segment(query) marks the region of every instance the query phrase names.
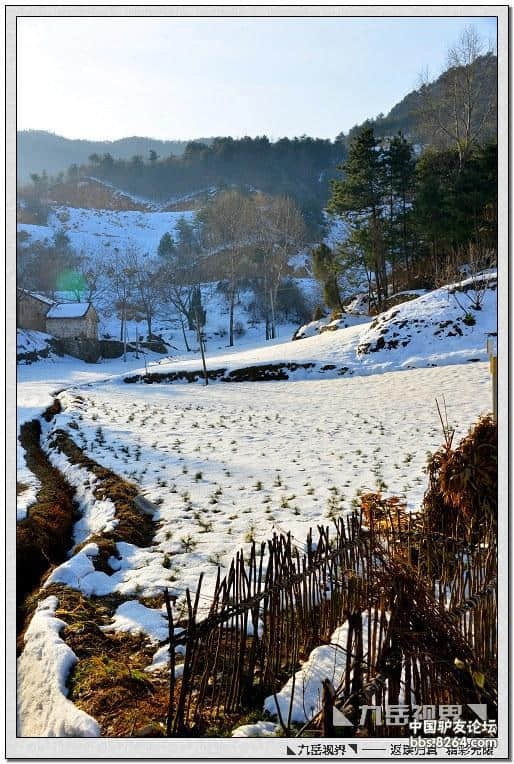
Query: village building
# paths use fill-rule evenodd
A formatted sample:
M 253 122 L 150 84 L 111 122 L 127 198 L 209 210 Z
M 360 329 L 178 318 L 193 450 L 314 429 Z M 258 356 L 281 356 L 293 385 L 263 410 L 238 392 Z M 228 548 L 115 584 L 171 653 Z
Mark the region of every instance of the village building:
M 18 289 L 17 300 L 17 327 L 24 329 L 46 332 L 46 318 L 48 311 L 56 302 L 50 298 L 40 294 L 21 289 Z
M 91 303 L 61 303 L 52 305 L 46 314 L 46 332 L 60 339 L 98 339 L 98 316 L 95 309 Z

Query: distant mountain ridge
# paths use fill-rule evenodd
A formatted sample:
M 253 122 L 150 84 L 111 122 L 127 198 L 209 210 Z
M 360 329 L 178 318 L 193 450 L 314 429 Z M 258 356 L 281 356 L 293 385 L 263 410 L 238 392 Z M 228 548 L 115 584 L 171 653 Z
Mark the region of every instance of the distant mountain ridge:
M 115 159 L 130 159 L 136 155 L 141 155 L 146 161 L 150 151 L 155 151 L 161 158 L 173 154 L 181 157 L 189 140 L 162 140 L 136 136 L 123 138 L 113 141 L 92 141 L 84 139 L 69 139 L 44 130 L 24 130 L 17 133 L 17 173 L 19 182 L 27 182 L 33 173 L 41 174 L 44 170 L 50 175 L 56 175 L 73 164 L 87 163 L 89 155 L 96 153 L 102 155 L 109 152 Z M 212 143 L 212 138 L 197 139 L 208 144 Z
M 90 192 L 92 182 L 99 182 L 131 195 L 160 203 L 195 195 L 207 188 L 236 187 L 258 189 L 266 193 L 289 195 L 296 200 L 307 219 L 317 225 L 321 223 L 321 214 L 330 193 L 330 180 L 337 176 L 337 166 L 344 162 L 352 139 L 364 125 L 371 125 L 377 138 L 396 135 L 400 130 L 412 143 L 425 147 L 447 148 L 452 142 L 442 128 L 434 129 L 420 118 L 423 89 L 410 91 L 386 116 L 382 114 L 353 127 L 347 134 L 342 133 L 333 140 L 303 136 L 272 141 L 266 136 L 251 138 L 214 137 L 192 141 L 167 141 L 135 136 L 112 141 L 71 140 L 45 131 L 33 130 L 18 132 L 18 182 L 25 185 L 34 173 L 40 174 L 44 171 L 60 185 L 59 195 L 63 203 L 71 203 L 65 181 L 88 180 Z M 479 57 L 468 67 L 449 69 L 434 81 L 424 86 L 425 92 L 433 101 L 444 102 L 450 118 L 452 103 L 446 92 L 453 85 L 452 76 L 463 74 L 478 83 L 472 121 L 481 127 L 481 140 L 495 139 L 497 112 L 495 99 L 497 84 L 497 57 L 489 54 Z M 85 196 L 83 185 L 79 184 L 81 197 Z M 77 197 L 74 186 L 69 193 Z M 58 178 L 59 173 L 67 173 L 65 178 Z M 117 209 L 120 203 L 119 197 L 115 203 Z M 139 156 L 143 161 L 132 160 Z M 134 208 L 134 198 L 129 207 Z

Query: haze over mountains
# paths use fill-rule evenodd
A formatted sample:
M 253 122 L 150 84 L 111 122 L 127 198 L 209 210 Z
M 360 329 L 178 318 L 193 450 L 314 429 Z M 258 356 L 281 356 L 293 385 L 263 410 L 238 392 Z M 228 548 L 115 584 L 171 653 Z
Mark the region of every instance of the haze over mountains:
M 182 157 L 189 141 L 183 140 L 161 140 L 148 137 L 125 137 L 115 141 L 95 141 L 66 138 L 47 131 L 35 130 L 17 131 L 17 170 L 19 183 L 28 183 L 31 174 L 46 171 L 48 175 L 53 176 L 65 171 L 73 164 L 84 164 L 92 154 L 104 155 L 108 153 L 115 159 L 129 160 L 138 155 L 146 161 L 153 150 L 161 159 L 171 155 Z M 413 143 L 424 143 L 424 137 L 419 125 L 420 89 L 410 92 L 386 114 L 367 120 L 373 125 L 376 137 L 396 134 L 401 130 Z M 475 64 L 475 77 L 482 79 L 481 95 L 484 110 L 486 102 L 497 89 L 497 76 L 496 57 L 490 54 L 479 58 Z M 487 117 L 487 132 L 492 138 L 496 131 L 496 108 Z M 337 138 L 345 146 L 362 125 L 354 125 L 345 136 L 342 132 Z M 449 72 L 445 72 L 427 87 L 435 93 L 440 90 Z M 214 138 L 195 139 L 194 143 L 201 143 L 211 146 Z M 335 152 L 336 162 L 342 158 Z
M 155 151 L 159 156 L 182 155 L 188 142 L 187 140 L 163 140 L 136 136 L 123 138 L 113 141 L 95 141 L 83 139 L 70 139 L 48 131 L 31 129 L 17 132 L 17 170 L 19 182 L 28 182 L 31 174 L 45 171 L 51 176 L 67 169 L 70 165 L 86 163 L 90 155 L 96 153 L 100 155 L 110 153 L 115 159 L 129 159 L 136 155 L 141 155 L 146 159 L 150 151 Z M 209 144 L 213 138 L 201 138 L 201 142 Z

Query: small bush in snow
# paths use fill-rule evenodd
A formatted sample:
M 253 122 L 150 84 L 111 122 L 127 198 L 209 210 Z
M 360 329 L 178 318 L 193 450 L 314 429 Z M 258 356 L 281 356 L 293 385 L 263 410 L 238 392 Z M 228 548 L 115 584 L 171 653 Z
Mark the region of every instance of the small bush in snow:
M 187 535 L 180 540 L 181 546 L 183 552 L 191 552 L 196 548 L 197 544 L 196 540 L 190 535 Z

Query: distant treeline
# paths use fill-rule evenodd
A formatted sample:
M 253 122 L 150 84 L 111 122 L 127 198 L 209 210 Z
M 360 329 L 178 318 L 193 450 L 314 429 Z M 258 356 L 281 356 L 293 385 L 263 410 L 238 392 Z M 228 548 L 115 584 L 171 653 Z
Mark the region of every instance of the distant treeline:
M 434 82 L 424 81 L 393 107 L 387 116 L 380 115 L 352 128 L 346 135 L 342 132 L 333 140 L 308 137 L 282 138 L 273 142 L 266 136 L 240 138 L 218 137 L 192 141 L 160 141 L 147 138 L 128 138 L 110 142 L 73 141 L 42 131 L 25 131 L 18 134 L 18 179 L 22 186 L 32 178 L 43 196 L 53 182 L 76 180 L 82 177 L 96 177 L 128 192 L 162 202 L 212 187 L 219 190 L 233 187 L 292 197 L 301 209 L 308 225 L 314 227 L 321 222 L 323 210 L 330 196 L 330 181 L 338 176 L 336 168 L 347 159 L 349 147 L 364 127 L 372 128 L 376 138 L 391 137 L 401 132 L 419 152 L 429 147 L 444 150 L 456 144 L 454 138 L 444 124 L 435 124 L 429 107 L 435 103 L 438 119 L 455 122 L 455 92 L 459 95 L 458 111 L 460 116 L 465 105 L 462 94 L 471 93 L 473 117 L 467 128 L 483 142 L 493 139 L 496 133 L 497 110 L 496 97 L 497 58 L 491 51 L 487 51 L 473 29 L 469 27 L 457 45 L 449 50 L 447 70 Z
M 163 156 L 175 155 L 181 156 L 189 140 L 160 140 L 147 137 L 127 137 L 112 141 L 96 141 L 81 139 L 71 139 L 43 130 L 25 130 L 17 132 L 17 172 L 19 184 L 27 183 L 34 172 L 40 175 L 44 172 L 55 177 L 71 165 L 87 163 L 89 155 L 108 153 L 119 159 L 128 159 L 137 154 L 147 156 L 152 150 Z M 201 138 L 202 142 L 209 143 L 212 138 Z
M 213 139 L 210 145 L 197 141 L 188 142 L 181 157 L 173 155 L 162 157 L 152 150 L 147 157 L 136 154 L 130 160 L 116 159 L 109 152 L 91 154 L 85 164 L 74 164 L 56 178 L 49 178 L 44 174 L 31 176 L 33 182 L 44 196 L 47 187 L 58 181 L 94 177 L 107 182 L 125 191 L 158 201 L 165 201 L 214 186 L 219 190 L 235 186 L 277 195 L 285 195 L 294 198 L 309 224 L 321 223 L 321 215 L 329 194 L 329 180 L 336 175 L 336 167 L 345 157 L 345 147 L 342 142 L 308 137 L 284 138 L 272 143 L 266 136 L 254 138 L 246 137 L 239 139 L 228 137 Z

